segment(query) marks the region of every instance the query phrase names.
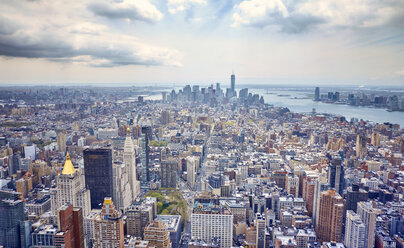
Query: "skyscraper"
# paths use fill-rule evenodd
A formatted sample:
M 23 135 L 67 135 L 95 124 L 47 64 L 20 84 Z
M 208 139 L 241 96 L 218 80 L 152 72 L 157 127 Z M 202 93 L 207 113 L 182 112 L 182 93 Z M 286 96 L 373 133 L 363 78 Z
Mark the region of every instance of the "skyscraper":
M 315 91 L 314 101 L 320 101 L 320 89 L 321 88 L 317 87 L 316 86 Z
M 373 130 L 371 137 L 371 144 L 376 147 L 380 146 L 380 134 L 378 132 L 374 131 Z
M 133 201 L 132 196 L 132 191 L 131 187 L 129 183 L 129 178 L 125 164 L 118 162 L 120 161 L 115 161 L 113 165 L 113 183 L 114 193 L 113 197 L 115 205 L 118 210 L 124 211 L 130 206 Z
M 149 170 L 149 151 L 150 149 L 148 144 L 149 138 L 149 127 L 142 127 L 141 142 L 142 147 L 141 160 L 142 164 L 141 165 L 141 173 L 142 171 L 141 180 L 141 185 L 144 187 L 148 187 L 148 183 L 150 179 Z
M 22 200 L 19 200 L 20 194 L 13 192 L 0 191 L 0 245 L 9 248 L 15 248 L 26 247 L 23 241 L 24 233 L 20 231 L 23 229 L 25 233 L 24 226 L 25 215 L 24 208 L 24 204 Z
M 170 123 L 170 119 L 171 119 L 170 115 L 170 111 L 166 110 L 165 110 L 163 111 L 162 112 L 160 118 L 160 120 L 161 124 L 165 125 L 169 123 Z
M 264 218 L 261 214 L 257 213 L 256 216 L 256 247 L 259 248 L 264 248 L 266 247 L 265 243 L 266 239 L 266 225 L 265 216 Z
M 345 203 L 342 197 L 334 190 L 331 189 L 325 192 L 321 192 L 320 196 L 319 205 L 319 213 L 316 226 L 316 232 L 318 236 L 318 240 L 321 242 L 342 242 L 343 218 L 345 210 Z
M 231 91 L 234 97 L 235 95 L 236 97 L 235 84 L 235 77 L 234 72 L 231 76 Z
M 127 172 L 132 195 L 131 202 L 133 202 L 140 193 L 140 183 L 137 179 L 136 162 L 136 156 L 133 141 L 130 133 L 130 129 L 128 126 L 127 133 L 124 145 L 124 152 L 123 159 L 125 166 L 126 174 Z
M 84 159 L 85 181 L 87 187 L 91 192 L 91 208 L 101 208 L 104 198 L 113 196 L 113 180 L 112 157 L 112 153 L 110 149 L 85 149 L 83 152 Z
M 360 188 L 358 184 L 352 184 L 352 186 L 348 187 L 346 193 L 345 200 L 346 198 L 346 209 L 348 210 L 352 210 L 355 212 L 357 212 L 357 203 L 362 201 L 366 201 L 368 198 L 368 192 L 365 190 Z
M 365 225 L 363 224 L 361 219 L 359 215 L 355 214 L 355 212 L 351 210 L 348 210 L 346 214 L 345 235 L 344 243 L 347 248 L 361 248 L 365 247 Z
M 193 213 L 191 215 L 191 237 L 194 239 L 200 239 L 210 244 L 213 238 L 220 238 L 220 247 L 224 248 L 228 248 L 232 246 L 233 234 L 233 216 L 230 211 L 222 206 L 216 206 L 211 203 L 204 203 L 196 201 L 195 200 L 194 205 Z
M 356 149 L 356 156 L 361 159 L 362 159 L 366 156 L 367 152 L 367 148 L 366 144 L 367 140 L 366 136 L 362 134 L 358 134 L 357 137 L 356 146 L 355 151 Z
M 94 243 L 93 247 L 108 248 L 106 247 L 124 248 L 124 231 L 122 214 L 116 210 L 113 203 L 112 198 L 106 197 L 104 200 L 101 213 L 95 218 L 94 223 Z
M 330 187 L 335 189 L 340 195 L 342 195 L 344 188 L 344 167 L 342 164 L 342 159 L 338 157 L 334 157 L 328 167 L 328 181 L 330 185 Z
M 51 207 L 53 214 L 56 214 L 56 210 L 62 206 L 69 203 L 76 207 L 82 208 L 84 217 L 91 211 L 91 203 L 90 192 L 85 186 L 85 182 L 83 181 L 83 177 L 80 171 L 75 169 L 70 159 L 69 153 L 67 153 L 65 163 L 61 174 L 56 177 L 56 194 L 51 194 L 51 201 L 52 205 Z
M 196 172 L 198 165 L 197 166 L 198 160 L 195 156 L 189 156 L 191 157 L 187 157 L 186 161 L 187 171 L 187 182 L 190 188 L 194 190 L 196 177 Z
M 347 248 L 364 248 L 365 242 L 365 226 L 362 221 L 359 215 L 355 214 L 352 210 L 348 210 L 346 215 L 345 236 L 344 243 Z
M 84 238 L 83 213 L 81 208 L 73 208 L 73 204 L 67 204 L 62 206 L 58 210 L 57 220 L 58 226 L 58 232 L 55 236 L 55 245 L 64 245 L 61 247 L 68 247 L 83 248 L 85 247 Z
M 166 226 L 164 222 L 158 221 L 153 221 L 145 228 L 144 233 L 144 239 L 145 241 L 149 241 L 149 245 L 153 246 L 157 248 L 170 248 L 171 244 L 170 240 L 169 233 Z
M 127 217 L 126 221 L 127 225 L 127 233 L 128 235 L 132 235 L 139 238 L 143 237 L 144 229 L 147 225 L 149 223 L 153 220 L 153 216 L 152 207 L 148 205 L 140 205 L 138 206 L 133 206 L 128 209 L 125 213 Z
M 178 161 L 173 159 L 169 159 L 171 160 L 162 160 L 161 163 L 160 167 L 161 171 L 160 175 L 161 179 L 161 187 L 164 188 L 176 188 L 177 184 L 177 171 Z
M 357 212 L 358 214 L 361 218 L 365 226 L 365 236 L 364 238 L 365 242 L 364 247 L 366 248 L 370 248 L 374 247 L 375 237 L 376 218 L 378 213 L 377 212 L 373 207 L 371 202 L 358 202 L 357 205 Z
M 59 130 L 57 136 L 57 143 L 59 151 L 64 153 L 65 151 L 66 153 L 66 134 L 64 130 Z

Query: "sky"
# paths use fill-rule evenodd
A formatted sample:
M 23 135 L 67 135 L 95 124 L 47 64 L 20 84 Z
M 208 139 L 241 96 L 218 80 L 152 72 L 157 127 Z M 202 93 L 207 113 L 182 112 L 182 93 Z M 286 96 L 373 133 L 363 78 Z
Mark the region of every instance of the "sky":
M 95 84 L 110 85 L 156 85 L 230 83 L 230 75 L 234 70 L 237 84 L 247 84 L 382 85 L 404 85 L 404 0 L 199 0 L 72 0 L 68 1 L 54 0 L 0 0 L 0 85 L 26 84 L 63 85 Z

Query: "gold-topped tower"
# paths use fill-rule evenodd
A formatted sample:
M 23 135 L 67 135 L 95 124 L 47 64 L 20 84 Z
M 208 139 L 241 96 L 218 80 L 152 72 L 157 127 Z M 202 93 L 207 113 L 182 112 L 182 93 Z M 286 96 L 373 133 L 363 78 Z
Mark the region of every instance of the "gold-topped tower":
M 76 171 L 70 159 L 69 153 L 67 151 L 66 159 L 62 172 L 63 175 L 71 175 L 75 173 Z

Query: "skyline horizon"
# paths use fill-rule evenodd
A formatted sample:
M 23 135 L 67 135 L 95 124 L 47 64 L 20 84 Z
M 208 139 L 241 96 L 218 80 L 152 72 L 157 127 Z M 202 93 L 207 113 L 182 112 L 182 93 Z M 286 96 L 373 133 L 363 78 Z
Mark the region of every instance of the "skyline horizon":
M 187 85 L 195 85 L 208 87 L 219 82 L 222 88 L 228 88 L 226 87 L 222 87 L 228 84 L 230 87 L 230 82 L 217 81 L 211 82 L 198 82 L 188 81 L 186 82 L 12 82 L 8 83 L 4 82 L 0 82 L 0 87 L 26 87 L 24 86 L 33 87 L 57 87 L 64 86 L 65 88 L 78 87 L 134 87 L 157 88 L 170 88 L 183 87 Z M 256 82 L 249 83 L 245 82 L 237 82 L 237 76 L 236 79 L 236 88 L 249 87 L 257 87 L 259 88 L 267 86 L 272 87 L 278 87 L 282 88 L 293 87 L 301 88 L 306 87 L 345 88 L 384 88 L 404 88 L 404 84 L 386 84 L 382 85 L 377 84 L 357 83 L 324 83 L 306 82 L 296 83 L 290 82 L 286 83 L 278 82 L 264 82 L 260 83 Z

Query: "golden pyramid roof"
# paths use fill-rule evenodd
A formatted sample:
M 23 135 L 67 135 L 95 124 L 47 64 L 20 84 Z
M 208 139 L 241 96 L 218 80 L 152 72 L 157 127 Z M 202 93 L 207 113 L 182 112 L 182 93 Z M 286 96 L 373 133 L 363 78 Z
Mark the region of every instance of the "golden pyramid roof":
M 63 175 L 70 175 L 74 174 L 76 170 L 75 169 L 70 159 L 69 153 L 68 154 L 67 152 L 66 159 L 62 172 Z

